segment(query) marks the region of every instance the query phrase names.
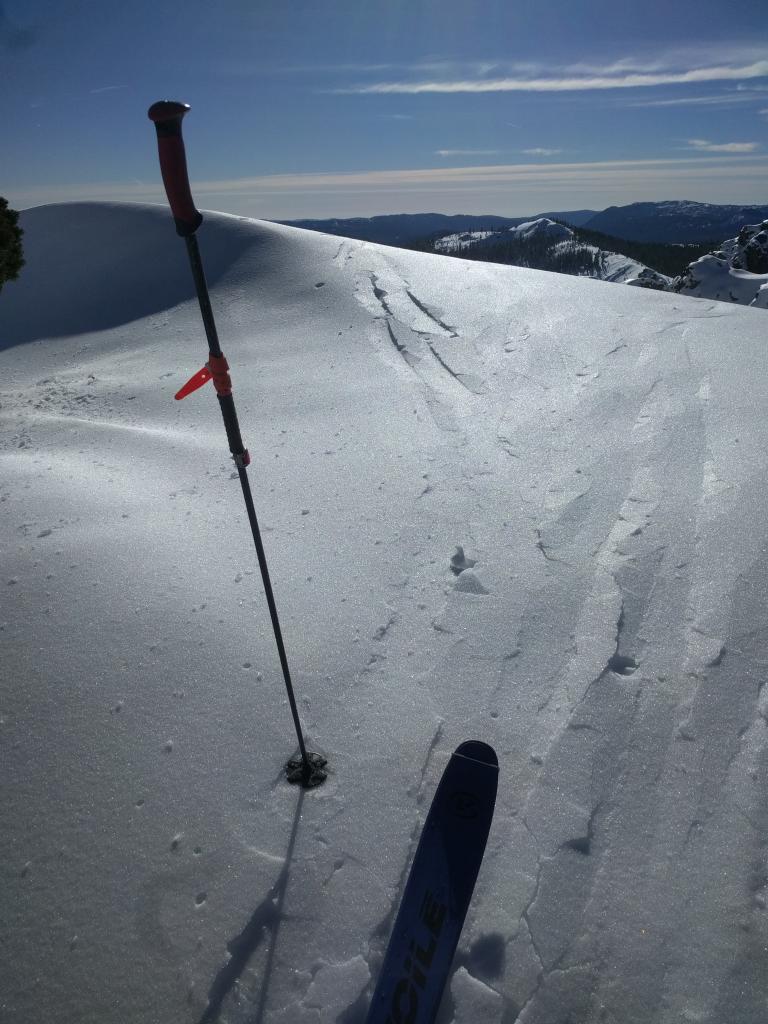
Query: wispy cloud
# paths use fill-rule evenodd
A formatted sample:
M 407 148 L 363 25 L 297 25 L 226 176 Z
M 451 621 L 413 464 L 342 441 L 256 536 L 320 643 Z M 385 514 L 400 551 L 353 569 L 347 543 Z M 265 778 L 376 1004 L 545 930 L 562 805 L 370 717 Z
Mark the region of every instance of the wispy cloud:
M 109 85 L 105 86 L 96 88 L 90 90 L 90 94 L 99 94 L 111 91 L 123 90 L 129 87 L 126 85 Z
M 717 144 L 704 139 L 688 139 L 687 142 L 691 148 L 699 152 L 745 154 L 752 153 L 760 148 L 760 144 L 756 142 L 734 142 Z
M 533 186 L 576 195 L 581 191 L 612 190 L 619 179 L 625 191 L 640 190 L 645 193 L 654 186 L 685 189 L 692 184 L 738 180 L 752 182 L 755 189 L 763 186 L 768 170 L 768 161 L 765 157 L 734 154 L 651 160 L 634 160 L 573 163 L 524 163 L 520 164 L 270 175 L 257 177 L 193 182 L 193 193 L 200 197 L 214 197 L 268 195 L 411 192 L 465 192 L 469 189 L 498 193 L 511 188 Z M 8 188 L 8 192 L 21 207 L 56 201 L 115 200 L 166 203 L 160 183 L 140 184 L 136 180 L 110 183 Z
M 718 65 L 680 69 L 625 70 L 620 62 L 586 72 L 582 66 L 569 66 L 561 69 L 559 73 L 543 77 L 513 76 L 498 78 L 381 82 L 334 90 L 341 93 L 364 94 L 478 93 L 501 92 L 563 92 L 637 88 L 676 84 L 689 84 L 768 77 L 768 60 L 760 59 L 747 64 L 731 65 Z
M 656 108 L 680 106 L 728 106 L 749 103 L 761 102 L 764 98 L 759 93 L 745 92 L 740 91 L 704 96 L 692 96 L 675 98 L 634 100 L 625 102 L 625 106 L 633 108 Z
M 443 157 L 466 156 L 476 156 L 499 155 L 500 151 L 491 149 L 486 150 L 480 149 L 442 149 L 435 151 L 436 155 Z
M 562 152 L 562 149 L 554 149 L 539 147 L 533 147 L 535 148 L 523 149 L 522 153 L 526 155 L 539 156 L 550 156 L 558 154 Z

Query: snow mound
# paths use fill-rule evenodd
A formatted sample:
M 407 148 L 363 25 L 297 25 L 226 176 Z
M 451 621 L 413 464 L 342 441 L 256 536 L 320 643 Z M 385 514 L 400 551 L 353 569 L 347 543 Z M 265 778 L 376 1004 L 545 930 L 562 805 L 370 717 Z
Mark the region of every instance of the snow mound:
M 0 495 L 3 790 L 0 929 L 2 1009 L 7 1020 L 92 1024 L 297 1023 L 363 1020 L 412 852 L 442 769 L 459 741 L 483 738 L 500 754 L 497 813 L 448 991 L 455 1021 L 723 1021 L 748 1024 L 765 1018 L 768 738 L 766 591 L 768 576 L 768 438 L 764 317 L 740 306 L 570 277 L 419 253 L 209 213 L 198 235 L 251 466 L 249 470 L 308 747 L 329 757 L 329 781 L 307 794 L 287 785 L 281 770 L 296 746 L 243 502 L 211 385 L 178 403 L 174 392 L 203 363 L 207 350 L 182 244 L 163 208 L 79 205 L 26 212 L 28 266 L 0 300 L 0 421 Z

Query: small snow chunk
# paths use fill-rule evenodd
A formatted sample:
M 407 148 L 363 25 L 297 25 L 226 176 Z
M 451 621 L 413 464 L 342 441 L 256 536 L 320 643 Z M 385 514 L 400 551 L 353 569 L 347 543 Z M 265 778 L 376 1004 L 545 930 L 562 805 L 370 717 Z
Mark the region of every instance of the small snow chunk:
M 503 1000 L 500 994 L 469 974 L 465 967 L 460 967 L 453 976 L 451 983 L 451 992 L 454 1002 L 455 1010 L 452 1024 L 477 1024 L 481 1021 L 485 1024 L 497 1024 L 501 1023 L 504 1007 Z
M 456 549 L 450 560 L 450 568 L 453 573 L 458 576 L 467 569 L 474 567 L 476 564 L 476 560 L 466 557 L 463 547 L 459 545 Z
M 455 582 L 454 589 L 459 592 L 468 593 L 479 595 L 486 595 L 490 593 L 483 585 L 472 569 L 464 570 Z
M 196 907 L 199 907 L 206 903 L 207 897 L 207 892 L 201 892 L 196 895 L 195 899 L 195 903 Z
M 304 1001 L 305 1007 L 318 1009 L 320 1024 L 335 1024 L 340 1014 L 355 1002 L 370 980 L 370 971 L 368 965 L 362 956 L 358 955 L 347 962 L 339 964 L 321 962 L 307 991 Z
M 52 529 L 44 529 L 37 535 L 38 539 L 47 537 L 52 535 Z
M 170 845 L 170 850 L 173 852 L 177 852 L 181 843 L 184 834 L 180 832 L 175 835 L 172 839 Z
M 727 649 L 725 645 L 722 645 L 719 650 L 716 656 L 707 662 L 707 667 L 717 667 L 721 665 L 724 658 L 727 652 Z
M 168 739 L 165 743 L 163 748 L 166 753 L 172 753 L 174 746 L 172 739 Z

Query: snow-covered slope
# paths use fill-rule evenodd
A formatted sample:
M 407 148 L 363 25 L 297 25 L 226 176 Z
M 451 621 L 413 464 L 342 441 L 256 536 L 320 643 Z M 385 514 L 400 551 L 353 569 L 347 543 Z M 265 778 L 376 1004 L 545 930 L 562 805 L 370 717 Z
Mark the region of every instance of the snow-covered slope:
M 506 229 L 502 232 L 494 230 L 471 230 L 447 234 L 435 240 L 434 248 L 437 253 L 447 253 L 464 250 L 489 238 L 497 240 L 501 237 L 508 237 L 512 229 Z
M 622 254 L 602 250 L 593 245 L 581 244 L 584 249 L 600 258 L 600 268 L 585 276 L 592 276 L 599 280 L 615 283 L 625 283 L 641 274 L 650 271 L 645 265 Z M 558 243 L 567 245 L 569 243 Z
M 450 234 L 437 239 L 434 244 L 434 251 L 449 254 L 460 254 L 470 249 L 477 251 L 486 247 L 502 245 L 506 242 L 537 242 L 552 243 L 549 252 L 553 254 L 573 252 L 575 246 L 581 254 L 589 258 L 581 261 L 579 276 L 589 276 L 615 283 L 622 283 L 646 273 L 654 273 L 643 264 L 623 255 L 602 250 L 595 246 L 579 241 L 571 228 L 547 218 L 539 218 L 514 227 L 497 230 L 476 230 Z M 666 284 L 669 279 L 656 275 Z M 597 265 L 594 269 L 592 263 Z
M 532 221 L 527 221 L 516 226 L 495 230 L 472 230 L 445 235 L 435 241 L 435 252 L 453 252 L 490 240 L 497 242 L 508 240 L 529 240 L 533 238 L 546 238 L 554 241 L 573 238 L 574 232 L 566 226 L 546 218 L 539 218 Z
M 726 240 L 718 251 L 707 255 L 690 264 L 686 272 L 673 282 L 672 289 L 682 294 L 768 308 L 768 221 L 755 225 L 743 225 L 737 237 Z
M 212 986 L 226 1023 L 361 1024 L 413 845 L 440 772 L 457 742 L 476 736 L 494 744 L 502 766 L 496 819 L 441 1020 L 458 1024 L 757 1022 L 766 1018 L 768 763 L 767 733 L 768 443 L 764 314 L 755 310 L 555 275 L 409 252 L 210 213 L 198 232 L 252 466 L 250 471 L 309 745 L 328 754 L 333 773 L 323 788 L 303 795 L 280 780 L 294 742 L 245 515 L 211 388 L 175 404 L 171 395 L 206 358 L 199 316 L 186 279 L 185 253 L 164 208 L 92 205 L 41 208 L 24 215 L 28 266 L 0 298 L 2 457 L 0 470 L 3 799 L 0 1000 L 3 1020 L 96 1024 L 200 1021 Z
M 542 236 L 553 239 L 564 239 L 573 237 L 573 231 L 566 226 L 546 218 L 541 218 L 531 221 L 525 222 L 509 231 L 520 238 L 528 239 Z

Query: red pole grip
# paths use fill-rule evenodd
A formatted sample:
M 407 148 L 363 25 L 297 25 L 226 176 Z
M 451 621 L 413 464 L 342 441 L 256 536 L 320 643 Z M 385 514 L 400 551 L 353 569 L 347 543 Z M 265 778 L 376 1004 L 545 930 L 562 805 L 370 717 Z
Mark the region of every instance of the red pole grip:
M 182 119 L 190 108 L 188 104 L 168 100 L 155 102 L 148 110 L 148 117 L 154 122 L 157 133 L 160 164 L 162 177 L 171 210 L 175 221 L 177 233 L 182 236 L 193 235 L 204 219 L 195 206 L 190 189 L 182 131 Z

